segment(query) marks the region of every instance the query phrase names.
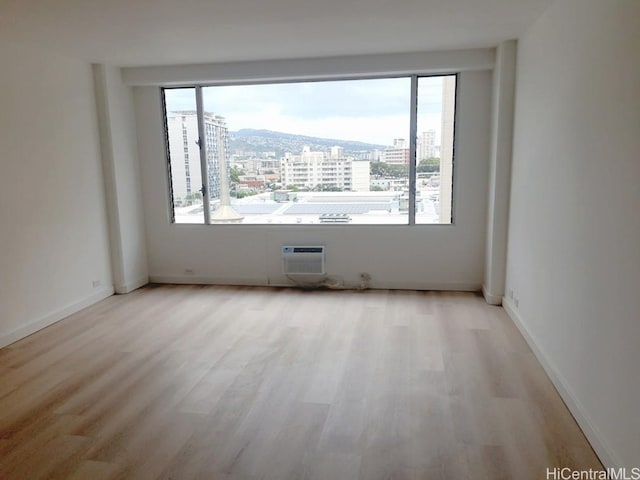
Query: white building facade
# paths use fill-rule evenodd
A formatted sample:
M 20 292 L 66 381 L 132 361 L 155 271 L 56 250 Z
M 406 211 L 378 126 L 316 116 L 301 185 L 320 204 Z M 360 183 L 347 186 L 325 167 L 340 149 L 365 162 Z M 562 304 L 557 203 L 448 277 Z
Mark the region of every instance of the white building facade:
M 203 185 L 201 172 L 199 140 L 197 120 L 197 115 L 195 111 L 176 111 L 167 113 L 167 132 L 169 140 L 169 149 L 173 198 L 176 204 L 186 204 L 195 195 L 200 192 Z M 228 129 L 224 118 L 205 111 L 204 116 L 204 128 L 207 157 L 207 165 L 208 175 L 207 188 L 211 199 L 219 198 L 220 192 L 220 161 L 221 155 L 228 159 Z
M 400 148 L 390 147 L 384 151 L 383 156 L 383 162 L 392 165 L 409 165 L 410 157 L 410 152 L 409 148 Z
M 369 191 L 370 167 L 370 161 L 355 161 L 349 158 L 336 158 L 332 156 L 338 152 L 332 151 L 332 155 L 328 157 L 322 152 L 312 152 L 309 147 L 304 147 L 300 155 L 285 154 L 280 163 L 281 181 L 284 186 L 292 186 L 305 189 L 328 188 L 335 188 L 346 191 Z
M 417 139 L 417 158 L 418 164 L 421 160 L 436 157 L 438 157 L 439 152 L 437 151 L 435 143 L 436 136 L 436 132 L 434 129 L 430 129 L 421 133 Z

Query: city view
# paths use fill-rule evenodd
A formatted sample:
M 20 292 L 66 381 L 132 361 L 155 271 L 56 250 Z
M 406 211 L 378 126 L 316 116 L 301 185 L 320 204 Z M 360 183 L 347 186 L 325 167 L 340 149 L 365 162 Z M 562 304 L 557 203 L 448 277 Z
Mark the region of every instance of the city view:
M 202 124 L 203 142 L 199 142 L 196 88 L 165 89 L 166 123 L 170 159 L 171 185 L 175 223 L 215 223 L 274 224 L 408 224 L 410 212 L 410 163 L 416 161 L 415 224 L 451 224 L 453 140 L 453 125 L 455 101 L 455 76 L 419 77 L 418 86 L 416 156 L 411 158 L 410 141 L 410 78 L 404 78 L 211 87 L 202 87 L 203 105 Z M 209 208 L 203 203 L 203 192 L 209 196 Z

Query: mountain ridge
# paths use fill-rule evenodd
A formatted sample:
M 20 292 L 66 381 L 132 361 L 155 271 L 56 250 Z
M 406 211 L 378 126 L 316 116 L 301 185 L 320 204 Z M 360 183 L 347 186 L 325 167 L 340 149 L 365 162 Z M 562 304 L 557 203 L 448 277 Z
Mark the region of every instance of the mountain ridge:
M 345 155 L 353 155 L 359 152 L 385 149 L 386 145 L 374 144 L 351 140 L 344 140 L 310 136 L 262 129 L 243 129 L 229 132 L 229 147 L 232 152 L 274 152 L 277 157 L 283 156 L 287 152 L 299 154 L 304 146 L 308 146 L 314 151 L 329 152 L 331 147 L 338 146 L 343 147 Z

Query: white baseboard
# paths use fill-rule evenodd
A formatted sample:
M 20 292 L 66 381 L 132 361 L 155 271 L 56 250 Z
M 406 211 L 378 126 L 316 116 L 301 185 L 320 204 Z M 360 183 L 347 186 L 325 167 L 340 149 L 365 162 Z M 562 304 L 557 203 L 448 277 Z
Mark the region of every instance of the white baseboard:
M 265 278 L 228 278 L 185 275 L 151 275 L 149 281 L 153 283 L 168 284 L 193 284 L 216 285 L 259 286 L 288 287 L 295 286 L 295 283 L 284 278 L 271 279 Z M 480 285 L 472 283 L 454 283 L 406 282 L 386 282 L 375 282 L 371 289 L 425 290 L 442 291 L 459 291 L 476 292 L 480 290 Z M 357 288 L 357 283 L 352 286 L 348 282 L 345 282 L 345 288 Z
M 493 305 L 498 306 L 502 304 L 502 295 L 500 295 L 494 294 L 488 291 L 484 285 L 482 287 L 482 292 L 486 302 L 491 305 Z
M 149 283 L 149 276 L 144 276 L 127 283 L 120 285 L 115 285 L 115 293 L 120 294 L 124 294 L 129 293 Z
M 234 278 L 214 277 L 187 275 L 150 275 L 149 280 L 152 283 L 167 284 L 184 284 L 207 285 L 222 285 L 245 286 L 264 286 L 269 285 L 267 278 Z
M 0 335 L 0 349 L 28 336 L 48 326 L 61 320 L 66 317 L 83 309 L 103 299 L 113 295 L 114 291 L 113 287 L 106 287 L 95 292 L 88 297 L 68 305 L 39 319 L 22 326 L 8 333 Z
M 454 283 L 432 282 L 415 282 L 373 281 L 370 289 L 377 289 L 402 290 L 435 291 L 450 291 L 473 292 L 478 292 L 480 289 L 480 285 L 472 283 Z M 357 289 L 357 283 L 354 281 L 354 285 Z
M 528 329 L 520 314 L 511 300 L 505 297 L 501 300 L 503 307 L 523 336 L 560 395 L 601 461 L 606 468 L 623 468 L 622 462 L 613 452 L 595 426 L 586 410 L 578 398 L 573 392 L 569 384 L 563 376 L 554 366 L 552 360 L 539 345 L 535 338 Z

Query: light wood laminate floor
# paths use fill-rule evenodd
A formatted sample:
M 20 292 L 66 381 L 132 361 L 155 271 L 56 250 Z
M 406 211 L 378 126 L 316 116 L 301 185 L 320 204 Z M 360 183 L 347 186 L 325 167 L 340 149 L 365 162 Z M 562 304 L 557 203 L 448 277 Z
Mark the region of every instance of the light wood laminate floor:
M 0 351 L 0 480 L 78 479 L 413 479 L 544 479 L 546 467 L 602 468 L 590 446 L 520 334 L 501 308 L 489 306 L 475 294 L 398 291 L 304 291 L 291 289 L 197 286 L 150 286 L 124 296 L 114 296 Z

